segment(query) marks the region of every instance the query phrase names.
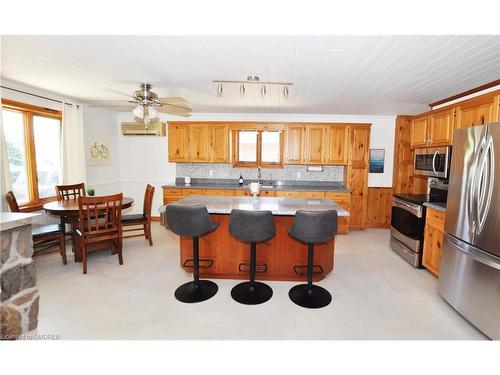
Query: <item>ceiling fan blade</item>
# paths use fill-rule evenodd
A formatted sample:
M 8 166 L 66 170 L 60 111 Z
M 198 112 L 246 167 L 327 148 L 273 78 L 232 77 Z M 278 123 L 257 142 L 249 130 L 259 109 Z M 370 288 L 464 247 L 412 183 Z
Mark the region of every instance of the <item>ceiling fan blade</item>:
M 165 104 L 171 104 L 169 103 L 176 104 L 187 104 L 188 102 L 185 98 L 179 97 L 161 97 L 163 98 L 159 98 L 160 103 Z
M 192 112 L 190 108 L 176 106 L 164 105 L 162 106 L 157 108 L 158 111 L 164 113 L 190 113 Z
M 186 111 L 184 110 L 192 111 L 190 110 L 192 109 L 185 105 L 181 105 L 168 103 L 164 103 L 157 106 L 158 111 L 159 110 L 163 107 L 169 107 L 181 110 L 182 111 Z
M 132 104 L 137 104 L 137 102 L 122 100 L 109 101 L 105 100 L 98 100 L 94 101 L 87 101 L 87 104 L 97 107 L 103 107 L 116 106 L 121 107 L 125 106 L 130 107 L 132 102 Z

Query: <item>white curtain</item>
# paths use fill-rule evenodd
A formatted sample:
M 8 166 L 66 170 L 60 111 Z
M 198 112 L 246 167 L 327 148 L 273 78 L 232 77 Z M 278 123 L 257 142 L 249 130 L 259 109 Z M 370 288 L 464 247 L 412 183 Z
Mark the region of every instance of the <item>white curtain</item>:
M 0 160 L 1 164 L 0 187 L 0 212 L 9 212 L 10 210 L 5 199 L 6 193 L 12 190 L 12 183 L 9 163 L 6 142 L 3 127 L 1 110 L 0 113 Z
M 72 102 L 70 106 L 65 103 L 62 110 L 61 159 L 61 184 L 73 184 L 86 182 L 86 157 L 84 141 L 83 119 L 82 106 Z

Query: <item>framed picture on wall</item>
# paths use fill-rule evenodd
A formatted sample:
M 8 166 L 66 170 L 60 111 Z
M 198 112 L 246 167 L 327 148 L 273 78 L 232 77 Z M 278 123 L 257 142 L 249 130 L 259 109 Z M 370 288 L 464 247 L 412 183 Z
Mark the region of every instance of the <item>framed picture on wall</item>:
M 386 149 L 370 149 L 369 171 L 371 173 L 384 173 L 385 150 Z

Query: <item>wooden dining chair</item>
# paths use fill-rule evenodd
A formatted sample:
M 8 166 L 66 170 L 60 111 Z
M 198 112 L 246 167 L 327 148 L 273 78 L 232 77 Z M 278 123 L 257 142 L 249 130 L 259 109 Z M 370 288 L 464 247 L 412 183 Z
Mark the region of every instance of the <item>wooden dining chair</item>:
M 129 235 L 123 237 L 128 238 L 142 236 L 144 235 L 149 242 L 149 246 L 153 246 L 151 231 L 151 214 L 152 202 L 155 188 L 151 185 L 149 183 L 146 187 L 144 199 L 143 210 L 143 214 L 130 214 L 122 216 L 122 225 L 125 227 L 136 227 L 122 230 L 125 232 L 138 231 L 144 231 L 144 233 Z
M 85 186 L 83 182 L 78 184 L 66 185 L 56 185 L 55 187 L 56 191 L 57 199 L 61 201 L 62 200 L 77 199 L 81 196 L 86 196 Z
M 118 253 L 119 264 L 123 265 L 122 248 L 122 235 L 121 216 L 123 193 L 113 195 L 92 197 L 79 196 L 79 227 L 76 231 L 77 242 L 82 256 L 83 273 L 87 274 L 87 254 L 93 251 L 111 248 L 112 253 Z
M 58 244 L 63 263 L 65 266 L 67 263 L 65 241 L 65 237 L 64 226 L 61 224 L 50 224 L 48 225 L 32 225 L 32 234 L 34 253 L 35 254 L 41 253 L 48 249 L 46 246 L 52 244 Z M 6 196 L 6 199 L 11 212 L 21 212 L 16 198 L 12 191 L 9 191 Z M 43 245 L 45 245 L 43 250 L 39 248 Z

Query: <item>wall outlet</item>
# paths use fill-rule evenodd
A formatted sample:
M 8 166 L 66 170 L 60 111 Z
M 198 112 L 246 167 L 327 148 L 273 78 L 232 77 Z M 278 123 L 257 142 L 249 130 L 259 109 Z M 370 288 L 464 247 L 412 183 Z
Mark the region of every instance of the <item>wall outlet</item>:
M 214 172 L 212 172 L 214 171 L 210 169 L 209 172 L 209 177 L 213 177 Z
M 301 172 L 297 172 L 296 174 L 297 178 L 301 178 Z

